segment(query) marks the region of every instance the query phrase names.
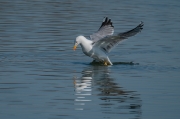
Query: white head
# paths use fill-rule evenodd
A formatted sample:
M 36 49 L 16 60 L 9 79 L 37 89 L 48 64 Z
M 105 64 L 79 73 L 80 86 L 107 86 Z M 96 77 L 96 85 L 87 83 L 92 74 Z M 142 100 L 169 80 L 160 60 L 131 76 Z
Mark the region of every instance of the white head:
M 76 41 L 75 39 L 73 50 L 76 50 L 76 47 L 80 44 L 82 43 L 83 39 L 85 39 L 85 37 L 83 36 L 80 36 L 76 37 Z

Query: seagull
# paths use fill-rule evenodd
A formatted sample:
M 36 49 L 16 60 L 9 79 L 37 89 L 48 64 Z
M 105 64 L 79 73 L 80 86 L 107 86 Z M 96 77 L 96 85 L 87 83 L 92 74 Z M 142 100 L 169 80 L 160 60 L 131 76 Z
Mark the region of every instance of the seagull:
M 108 53 L 116 46 L 122 41 L 128 38 L 129 37 L 133 36 L 140 32 L 143 28 L 143 22 L 141 21 L 139 25 L 135 27 L 135 28 L 125 32 L 119 33 L 117 35 L 113 35 L 114 31 L 114 27 L 112 21 L 107 17 L 105 17 L 100 27 L 97 32 L 96 32 L 91 35 L 90 36 L 90 40 L 85 37 L 81 35 L 77 37 L 76 38 L 74 44 L 73 50 L 75 51 L 78 45 L 80 45 L 84 54 L 94 59 L 94 61 L 98 62 L 102 62 L 105 65 L 113 65 L 108 56 Z

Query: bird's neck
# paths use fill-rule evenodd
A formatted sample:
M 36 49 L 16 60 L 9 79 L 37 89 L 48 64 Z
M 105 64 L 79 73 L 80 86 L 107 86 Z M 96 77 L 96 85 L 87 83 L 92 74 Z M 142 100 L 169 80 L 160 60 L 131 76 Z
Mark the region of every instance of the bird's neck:
M 81 44 L 80 44 L 82 48 L 83 52 L 89 52 L 92 48 L 92 41 L 87 39 L 83 39 L 81 42 Z

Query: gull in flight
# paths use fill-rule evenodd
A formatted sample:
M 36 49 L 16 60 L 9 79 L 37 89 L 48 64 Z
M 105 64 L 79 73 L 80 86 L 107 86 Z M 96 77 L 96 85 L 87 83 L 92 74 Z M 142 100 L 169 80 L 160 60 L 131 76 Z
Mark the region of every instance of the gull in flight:
M 81 47 L 84 54 L 94 59 L 94 61 L 98 62 L 102 62 L 105 65 L 113 65 L 109 58 L 108 57 L 108 53 L 116 46 L 122 41 L 128 38 L 129 37 L 133 36 L 140 32 L 143 28 L 143 22 L 139 22 L 141 23 L 136 27 L 135 28 L 125 32 L 119 33 L 117 35 L 113 35 L 114 31 L 114 27 L 112 24 L 111 19 L 110 19 L 107 17 L 105 17 L 100 27 L 97 32 L 96 32 L 91 35 L 90 36 L 90 40 L 81 35 L 76 38 L 75 43 L 73 49 L 74 50 L 76 50 L 76 47 L 80 44 Z

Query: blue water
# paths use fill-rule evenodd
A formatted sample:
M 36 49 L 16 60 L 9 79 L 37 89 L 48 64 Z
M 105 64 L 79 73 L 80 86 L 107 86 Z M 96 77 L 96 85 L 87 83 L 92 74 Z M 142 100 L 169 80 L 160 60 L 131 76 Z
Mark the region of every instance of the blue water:
M 180 72 L 180 42 L 179 38 L 180 28 L 180 1 L 176 0 L 171 0 L 157 1 L 153 0 L 149 1 L 145 0 L 128 1 L 114 0 L 109 1 L 81 0 L 74 1 L 58 0 L 40 0 L 36 1 L 12 0 L 1 0 L 0 3 L 0 119 L 18 119 L 22 118 L 31 119 L 37 118 L 42 119 L 115 119 L 119 118 L 124 119 L 178 119 L 180 116 Z M 97 30 L 105 16 L 107 16 L 112 19 L 116 34 L 117 33 L 132 29 L 142 21 L 144 22 L 144 28 L 142 32 L 120 44 L 109 54 L 109 57 L 115 65 L 111 66 L 102 66 L 89 64 L 93 60 L 83 54 L 80 45 L 75 52 L 72 50 L 75 38 L 79 35 L 83 35 L 87 37 Z

